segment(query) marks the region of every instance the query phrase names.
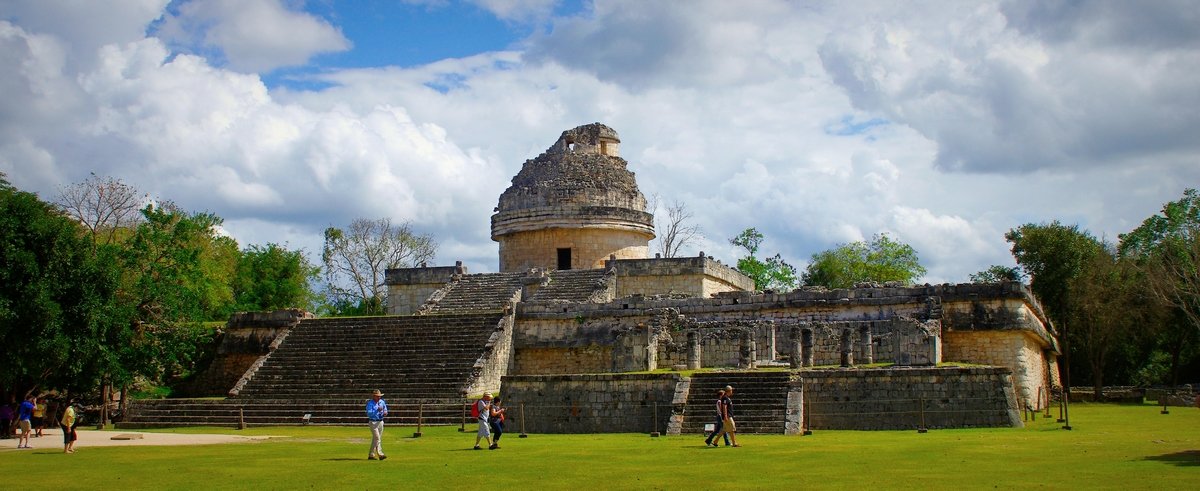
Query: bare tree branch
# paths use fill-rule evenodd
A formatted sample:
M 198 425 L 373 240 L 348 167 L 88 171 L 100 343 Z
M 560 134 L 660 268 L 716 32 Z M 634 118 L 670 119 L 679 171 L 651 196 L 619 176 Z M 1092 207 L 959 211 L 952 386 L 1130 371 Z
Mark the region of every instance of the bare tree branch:
M 136 188 L 112 177 L 101 178 L 93 174 L 83 182 L 61 188 L 56 204 L 68 215 L 86 227 L 91 234 L 95 243 L 108 244 L 114 242 L 118 230 L 134 228 L 142 219 L 140 211 L 148 200 L 148 195 L 138 193 Z
M 690 222 L 694 215 L 685 205 L 677 200 L 667 207 L 667 214 L 664 221 L 659 221 L 657 227 L 659 234 L 659 253 L 664 257 L 669 258 L 678 257 L 681 250 L 685 247 L 695 244 L 702 236 L 698 226 Z
M 383 307 L 386 296 L 386 286 L 383 281 L 387 269 L 417 266 L 435 257 L 437 245 L 432 236 L 415 234 L 409 222 L 394 227 L 388 218 L 373 220 L 359 218 L 353 221 L 346 230 L 330 227 L 325 231 L 325 244 L 322 257 L 330 290 L 337 296 Z

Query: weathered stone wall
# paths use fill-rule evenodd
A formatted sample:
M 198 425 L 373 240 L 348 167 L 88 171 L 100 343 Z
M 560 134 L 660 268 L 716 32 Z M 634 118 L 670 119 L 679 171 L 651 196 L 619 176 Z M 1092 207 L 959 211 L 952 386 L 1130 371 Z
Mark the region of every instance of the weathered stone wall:
M 1033 409 L 1042 409 L 1048 401 L 1047 392 L 1052 387 L 1049 378 L 1049 365 L 1043 354 L 1043 350 L 1027 332 L 1016 330 L 1002 331 L 950 331 L 945 333 L 944 345 L 946 349 L 944 356 L 947 361 L 962 361 L 1004 367 L 1012 371 L 1014 384 L 1018 399 L 1026 407 Z
M 636 260 L 619 258 L 615 261 L 610 261 L 606 266 L 613 269 L 617 277 L 617 298 L 635 296 L 671 295 L 706 298 L 721 292 L 752 290 L 754 285 L 752 280 L 736 270 L 710 258 L 697 256 L 698 257 L 644 259 Z
M 512 373 L 525 375 L 540 374 L 572 374 L 603 373 L 610 372 L 612 365 L 612 345 L 591 345 L 580 347 L 535 347 L 517 349 Z
M 922 414 L 925 428 L 1020 427 L 1022 423 L 1011 381 L 1011 373 L 1007 368 L 979 367 L 968 368 L 948 367 L 944 368 L 903 368 L 856 370 L 833 369 L 804 371 L 800 372 L 804 395 L 804 416 L 808 428 L 815 430 L 836 429 L 874 430 L 916 429 L 922 427 Z
M 501 386 L 502 377 L 507 375 L 514 362 L 513 337 L 513 317 L 511 313 L 502 317 L 483 349 L 482 353 L 474 365 L 470 379 L 463 391 L 467 395 L 479 395 L 485 392 L 497 393 Z
M 389 269 L 385 273 L 385 282 L 388 286 L 387 311 L 389 315 L 409 315 L 415 313 L 422 306 L 432 293 L 446 285 L 454 274 L 466 274 L 466 268 L 459 262 L 457 266 Z
M 528 433 L 564 433 L 665 432 L 671 415 L 673 398 L 677 386 L 683 378 L 676 374 L 601 374 L 597 375 L 550 375 L 536 376 L 522 375 L 505 377 L 500 393 L 511 416 L 510 431 L 518 431 L 521 423 L 519 416 L 524 405 L 524 431 Z
M 224 396 L 238 383 L 240 378 L 261 358 L 268 354 L 281 336 L 305 318 L 312 318 L 312 314 L 296 309 L 289 309 L 270 312 L 253 312 L 232 314 L 224 329 L 211 364 L 191 380 L 177 388 L 176 396 L 197 397 Z
M 557 249 L 562 248 L 571 248 L 571 269 L 601 269 L 612 254 L 619 259 L 643 259 L 649 254 L 648 240 L 653 237 L 641 232 L 603 228 L 603 224 L 588 228 L 552 228 L 508 234 L 500 243 L 499 254 L 500 258 L 499 267 L 501 272 L 523 271 L 533 268 L 552 270 L 557 269 Z

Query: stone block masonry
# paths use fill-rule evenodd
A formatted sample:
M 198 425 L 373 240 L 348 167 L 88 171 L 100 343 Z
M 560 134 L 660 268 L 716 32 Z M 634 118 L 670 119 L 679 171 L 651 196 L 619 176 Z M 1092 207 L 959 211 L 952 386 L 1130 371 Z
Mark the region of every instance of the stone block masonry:
M 672 412 L 672 404 L 677 384 L 683 379 L 679 374 L 598 374 L 584 375 L 505 376 L 502 382 L 501 395 L 511 415 L 508 432 L 522 431 L 520 416 L 523 404 L 524 431 L 530 433 L 563 433 L 666 432 Z
M 846 370 L 837 369 L 802 371 L 800 376 L 804 394 L 804 419 L 812 430 L 834 429 L 873 430 L 917 429 L 923 426 L 930 429 L 980 427 L 1021 427 L 1022 423 L 1012 383 L 1011 371 L 1006 368 L 988 367 L 909 368 Z

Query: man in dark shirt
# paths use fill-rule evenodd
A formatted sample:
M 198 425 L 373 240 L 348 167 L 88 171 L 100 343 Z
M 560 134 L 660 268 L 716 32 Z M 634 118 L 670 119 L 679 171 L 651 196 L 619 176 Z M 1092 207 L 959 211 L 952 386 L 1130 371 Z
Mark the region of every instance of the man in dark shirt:
M 736 427 L 732 408 L 733 404 L 731 397 L 734 391 L 733 387 L 728 385 L 724 389 L 725 395 L 718 401 L 723 422 L 722 433 L 731 439 L 733 447 L 740 447 L 736 439 Z

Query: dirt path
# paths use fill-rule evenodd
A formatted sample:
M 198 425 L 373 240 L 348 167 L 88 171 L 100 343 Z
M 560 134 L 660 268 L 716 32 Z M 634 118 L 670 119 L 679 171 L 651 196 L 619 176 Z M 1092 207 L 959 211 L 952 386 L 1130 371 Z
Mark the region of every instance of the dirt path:
M 77 430 L 78 439 L 75 445 L 77 449 L 89 447 L 114 446 L 152 446 L 175 445 L 194 445 L 261 442 L 268 439 L 282 437 L 208 434 L 183 434 L 109 430 L 82 430 Z M 30 444 L 35 450 L 53 448 L 61 450 L 63 446 L 61 429 L 45 429 L 41 438 L 30 438 Z M 11 451 L 25 451 L 16 447 L 18 439 L 14 438 L 9 440 L 0 440 L 0 452 Z M 127 439 L 121 435 L 131 435 L 135 438 Z

